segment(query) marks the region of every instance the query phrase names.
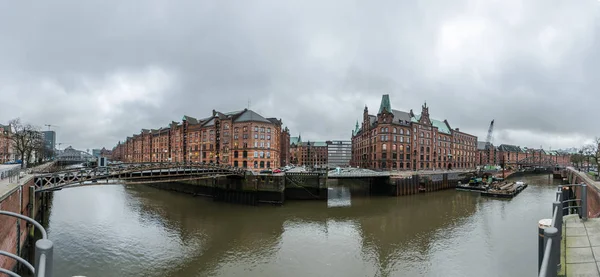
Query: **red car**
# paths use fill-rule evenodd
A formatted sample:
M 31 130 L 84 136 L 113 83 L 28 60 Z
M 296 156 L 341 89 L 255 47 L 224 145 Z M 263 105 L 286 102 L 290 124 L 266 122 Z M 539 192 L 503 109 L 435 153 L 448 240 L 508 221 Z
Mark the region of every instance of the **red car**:
M 273 169 L 273 173 L 279 173 L 283 172 L 279 169 L 275 169 L 274 171 Z

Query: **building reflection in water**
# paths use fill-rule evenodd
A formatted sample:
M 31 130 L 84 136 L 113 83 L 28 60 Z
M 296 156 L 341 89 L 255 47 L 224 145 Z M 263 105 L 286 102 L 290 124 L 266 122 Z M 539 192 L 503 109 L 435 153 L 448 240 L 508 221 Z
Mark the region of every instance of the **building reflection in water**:
M 327 207 L 331 208 L 336 207 L 348 207 L 352 205 L 350 188 L 341 186 L 337 186 L 339 187 L 332 187 L 328 188 L 328 190 Z

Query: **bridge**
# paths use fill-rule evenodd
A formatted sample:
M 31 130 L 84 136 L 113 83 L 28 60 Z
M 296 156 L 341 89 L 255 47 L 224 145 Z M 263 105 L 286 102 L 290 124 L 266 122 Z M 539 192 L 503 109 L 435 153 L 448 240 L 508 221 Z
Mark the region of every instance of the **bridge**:
M 36 192 L 50 191 L 59 190 L 64 188 L 73 187 L 95 185 L 120 184 L 141 184 L 156 183 L 183 180 L 194 180 L 229 176 L 244 177 L 246 173 L 246 169 L 238 168 L 227 165 L 222 165 L 195 163 L 138 163 L 136 164 L 122 164 L 112 165 L 105 167 L 81 167 L 69 169 L 47 174 L 42 174 L 35 176 L 34 181 Z
M 559 166 L 558 163 L 550 158 L 546 158 L 537 156 L 532 156 L 520 160 L 516 162 L 517 165 L 521 167 L 534 167 L 538 166 L 543 167 L 555 167 Z

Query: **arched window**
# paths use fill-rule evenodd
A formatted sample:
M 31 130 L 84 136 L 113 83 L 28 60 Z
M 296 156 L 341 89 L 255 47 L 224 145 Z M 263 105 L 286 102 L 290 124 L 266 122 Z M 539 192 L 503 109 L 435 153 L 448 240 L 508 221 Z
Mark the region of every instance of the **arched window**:
M 267 161 L 266 165 L 268 169 L 269 168 L 272 167 L 270 165 L 270 161 Z
M 247 168 L 247 161 L 243 161 L 242 163 L 242 167 L 245 168 Z
M 397 130 L 394 126 L 393 131 L 394 134 L 397 133 Z
M 387 145 L 385 144 L 382 145 L 382 150 L 387 150 Z
M 426 149 L 427 154 L 428 153 L 430 152 L 430 148 L 428 146 Z
M 238 155 L 238 151 L 234 151 L 234 158 L 238 158 L 239 154 Z
M 247 158 L 248 156 L 248 152 L 247 151 L 243 151 L 243 158 Z
M 422 145 L 420 148 L 420 152 L 423 153 L 424 152 L 424 148 Z
M 264 168 L 265 164 L 264 161 L 260 161 L 260 168 Z
M 234 167 L 238 167 L 238 165 L 239 165 L 237 160 L 235 161 L 234 162 Z
M 254 168 L 258 168 L 258 161 L 254 161 Z

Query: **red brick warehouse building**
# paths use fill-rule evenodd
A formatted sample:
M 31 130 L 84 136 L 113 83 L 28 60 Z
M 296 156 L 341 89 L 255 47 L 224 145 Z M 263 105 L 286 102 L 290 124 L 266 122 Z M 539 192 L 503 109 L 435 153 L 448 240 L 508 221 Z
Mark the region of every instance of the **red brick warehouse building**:
M 362 124 L 357 123 L 352 133 L 352 156 L 351 165 L 363 168 L 391 170 L 422 170 L 474 168 L 476 164 L 477 144 L 477 137 L 461 131 L 457 128 L 452 129 L 447 120 L 442 121 L 430 118 L 429 109 L 425 103 L 422 107 L 421 114 L 414 114 L 412 109 L 408 112 L 392 110 L 389 95 L 382 95 L 382 100 L 377 115 L 370 115 L 367 107 L 365 105 Z
M 287 164 L 290 156 L 289 151 L 289 129 L 282 127 L 282 120 L 274 118 L 266 118 L 251 110 L 245 109 L 241 111 L 224 113 L 213 110 L 210 117 L 199 119 L 187 116 L 183 117 L 182 122 L 172 122 L 166 127 L 155 129 L 142 129 L 140 133 L 127 138 L 124 143 L 119 142 L 112 152 L 112 159 L 127 162 L 199 162 L 223 164 L 257 170 L 268 168 L 275 168 Z

